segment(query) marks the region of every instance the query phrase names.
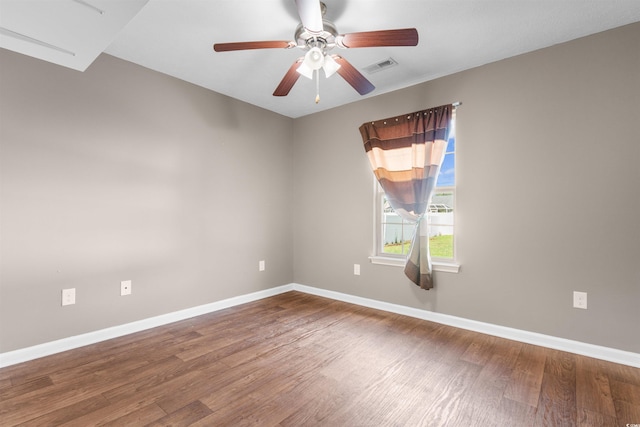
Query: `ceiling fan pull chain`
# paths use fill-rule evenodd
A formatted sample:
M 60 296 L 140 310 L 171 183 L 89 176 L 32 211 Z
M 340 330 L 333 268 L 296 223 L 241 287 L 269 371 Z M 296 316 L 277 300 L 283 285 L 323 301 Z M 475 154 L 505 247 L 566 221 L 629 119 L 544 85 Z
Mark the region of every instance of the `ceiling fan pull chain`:
M 319 69 L 318 69 L 313 73 L 315 74 L 316 84 L 316 93 L 315 103 L 318 104 L 320 99 L 319 92 L 319 80 L 320 82 L 319 73 Z

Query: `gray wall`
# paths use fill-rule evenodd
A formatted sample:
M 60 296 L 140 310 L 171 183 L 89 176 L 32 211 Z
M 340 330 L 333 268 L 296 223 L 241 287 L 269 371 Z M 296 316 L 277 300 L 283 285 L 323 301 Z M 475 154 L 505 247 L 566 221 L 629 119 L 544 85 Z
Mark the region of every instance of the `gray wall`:
M 86 72 L 80 73 L 0 49 L 0 142 L 0 206 L 0 353 L 290 283 L 293 277 L 291 213 L 282 207 L 292 206 L 292 120 L 103 54 Z M 61 307 L 61 288 L 77 289 L 77 305 Z M 132 296 L 120 297 L 120 280 L 133 280 Z M 266 260 L 266 272 L 258 273 L 258 260 Z
M 639 353 L 640 295 L 640 192 L 638 125 L 640 98 L 640 24 L 634 24 L 293 121 L 103 54 L 84 74 L 0 50 L 0 213 L 0 353 L 288 283 L 297 283 Z M 369 264 L 373 238 L 373 181 L 357 128 L 362 122 L 456 101 L 464 102 L 458 113 L 458 252 L 462 267 L 459 274 L 436 273 L 436 289 L 422 292 L 405 278 L 401 268 Z M 572 309 L 572 290 L 589 292 L 589 310 Z M 78 304 L 60 307 L 60 290 L 76 287 Z M 119 281 L 133 279 L 133 295 L 119 297 Z M 267 272 L 256 271 L 259 259 L 267 260 Z M 362 265 L 362 276 L 352 275 L 354 262 Z M 238 238 L 236 224 L 246 224 L 246 230 Z
M 635 24 L 481 67 L 294 121 L 294 196 L 296 211 L 294 223 L 294 280 L 298 283 L 515 328 L 626 350 L 640 353 L 640 268 L 640 143 L 638 123 L 640 118 L 640 24 Z M 436 273 L 436 289 L 423 292 L 405 278 L 401 268 L 369 264 L 368 257 L 372 251 L 372 177 L 358 131 L 360 123 L 461 100 L 457 123 L 458 192 L 457 203 L 459 274 Z M 588 310 L 572 309 L 572 291 L 588 291 Z M 353 276 L 353 263 L 361 264 L 361 276 Z

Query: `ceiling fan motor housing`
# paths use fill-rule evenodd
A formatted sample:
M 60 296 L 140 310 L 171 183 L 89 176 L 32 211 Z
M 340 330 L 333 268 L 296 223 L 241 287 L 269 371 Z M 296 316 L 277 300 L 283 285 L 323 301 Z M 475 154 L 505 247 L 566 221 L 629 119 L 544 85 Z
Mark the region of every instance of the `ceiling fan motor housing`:
M 331 49 L 336 46 L 336 37 L 338 36 L 338 32 L 334 24 L 323 19 L 323 31 L 318 34 L 312 34 L 300 24 L 298 26 L 295 31 L 294 40 L 296 40 L 297 46 L 305 50 L 309 50 L 315 47 L 319 47 L 321 50 L 326 51 Z

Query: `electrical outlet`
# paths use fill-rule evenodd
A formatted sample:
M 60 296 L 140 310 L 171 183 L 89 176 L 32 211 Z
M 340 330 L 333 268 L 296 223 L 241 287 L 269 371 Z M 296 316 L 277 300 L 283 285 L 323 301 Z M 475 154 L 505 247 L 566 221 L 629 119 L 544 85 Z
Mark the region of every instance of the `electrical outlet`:
M 260 260 L 259 263 L 259 271 L 265 271 L 266 268 L 265 264 L 265 260 Z
M 586 292 L 582 292 L 574 291 L 573 294 L 573 306 L 574 308 L 587 309 L 587 294 Z
M 128 281 L 121 281 L 121 296 L 130 295 L 132 292 L 132 281 L 130 280 L 126 280 Z
M 354 264 L 354 275 L 360 275 L 360 264 Z
M 71 288 L 69 289 L 63 289 L 62 292 L 62 306 L 71 305 L 72 305 L 76 303 L 76 292 L 75 288 Z

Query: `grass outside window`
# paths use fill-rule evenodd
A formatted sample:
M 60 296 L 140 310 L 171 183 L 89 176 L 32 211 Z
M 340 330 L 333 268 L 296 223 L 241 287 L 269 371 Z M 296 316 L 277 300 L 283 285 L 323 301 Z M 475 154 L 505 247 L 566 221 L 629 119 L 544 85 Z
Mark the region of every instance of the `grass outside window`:
M 439 236 L 435 236 L 429 239 L 431 257 L 435 258 L 443 258 L 452 259 L 454 254 L 453 247 L 453 235 L 441 235 Z M 411 242 L 409 241 L 384 245 L 383 252 L 387 254 L 407 255 L 409 251 Z

